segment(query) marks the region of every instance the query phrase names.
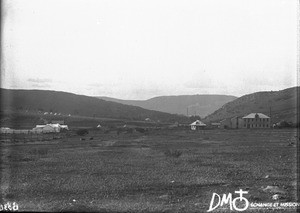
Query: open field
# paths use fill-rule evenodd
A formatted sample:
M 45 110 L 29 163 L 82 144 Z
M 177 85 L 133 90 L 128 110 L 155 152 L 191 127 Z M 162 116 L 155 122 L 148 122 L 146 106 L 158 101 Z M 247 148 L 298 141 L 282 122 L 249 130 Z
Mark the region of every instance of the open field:
M 147 122 L 139 120 L 118 119 L 101 117 L 93 117 L 74 115 L 70 116 L 62 115 L 43 115 L 36 112 L 26 112 L 22 111 L 0 111 L 0 115 L 1 119 L 0 121 L 1 127 L 9 127 L 13 129 L 30 129 L 34 128 L 38 124 L 44 124 L 49 123 L 52 121 L 63 120 L 71 128 L 89 128 L 96 127 L 99 123 L 103 126 L 114 126 L 127 124 L 141 126 L 148 126 L 152 124 L 152 126 L 161 126 L 166 125 L 171 123 L 158 122 L 160 123 L 155 122 Z M 188 124 L 191 122 L 187 122 Z
M 268 202 L 276 202 L 272 198 L 274 192 L 262 190 L 268 186 L 278 186 L 281 191 L 280 196 L 280 202 L 296 202 L 296 186 L 297 182 L 296 163 L 296 129 L 236 130 L 209 130 L 192 132 L 188 130 L 177 130 L 153 130 L 143 133 L 136 132 L 130 133 L 118 133 L 114 131 L 105 134 L 99 131 L 92 131 L 84 137 L 71 134 L 67 137 L 59 137 L 41 141 L 37 140 L 30 142 L 1 142 L 1 175 L 1 204 L 8 201 L 18 203 L 20 211 L 65 211 L 132 212 L 207 212 L 213 193 L 226 194 L 242 189 L 250 192 L 245 197 L 251 202 L 261 203 Z M 230 212 L 229 207 L 216 209 L 212 212 Z M 260 210 L 255 209 L 250 212 L 266 212 L 266 209 Z

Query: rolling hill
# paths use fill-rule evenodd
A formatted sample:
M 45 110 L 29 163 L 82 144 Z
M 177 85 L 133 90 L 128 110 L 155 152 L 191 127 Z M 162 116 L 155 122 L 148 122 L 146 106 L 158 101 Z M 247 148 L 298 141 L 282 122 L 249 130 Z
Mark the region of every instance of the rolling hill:
M 144 109 L 140 107 L 126 105 L 109 101 L 107 101 L 92 97 L 63 92 L 39 90 L 20 90 L 0 89 L 1 107 L 1 113 L 9 111 L 14 112 L 18 111 L 39 112 L 53 112 L 69 115 L 67 114 L 92 117 L 105 118 L 125 119 L 132 120 L 145 120 L 147 117 L 154 121 L 160 120 L 162 122 L 171 122 L 187 120 L 187 117 L 167 113 Z
M 233 96 L 221 95 L 182 95 L 178 96 L 162 96 L 156 97 L 146 100 L 125 100 L 117 99 L 106 97 L 97 97 L 104 100 L 116 102 L 129 105 L 138 106 L 146 109 L 153 110 L 175 114 L 187 115 L 199 115 L 200 117 L 204 117 L 213 112 L 219 108 L 226 103 L 236 99 L 237 98 Z
M 283 120 L 295 123 L 297 122 L 297 109 L 299 109 L 299 103 L 297 103 L 297 97 L 300 101 L 300 87 L 294 87 L 278 91 L 259 92 L 251 94 L 245 95 L 222 106 L 222 107 L 206 117 L 204 121 L 219 121 L 223 119 L 228 118 L 235 116 L 244 116 L 252 112 L 260 112 L 270 116 L 271 113 L 271 119 L 272 123 L 278 122 Z

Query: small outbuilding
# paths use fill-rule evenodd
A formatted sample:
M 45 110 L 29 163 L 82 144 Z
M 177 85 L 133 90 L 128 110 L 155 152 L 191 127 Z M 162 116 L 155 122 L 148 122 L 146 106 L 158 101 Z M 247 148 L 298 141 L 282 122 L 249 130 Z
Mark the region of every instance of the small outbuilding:
M 243 119 L 241 117 L 235 116 L 234 117 L 228 118 L 226 118 L 220 121 L 220 127 L 224 129 L 229 129 L 227 128 L 234 129 L 238 129 L 243 128 Z
M 11 129 L 7 127 L 1 127 L 0 132 L 1 133 L 5 134 L 10 133 L 10 134 L 13 133 L 13 129 Z
M 60 128 L 65 130 L 69 130 L 68 125 L 60 125 Z
M 235 116 L 230 119 L 231 123 L 231 128 L 236 129 L 244 128 L 243 127 L 243 119 L 241 117 Z
M 227 128 L 231 128 L 231 119 L 230 118 L 226 118 L 220 121 L 220 128 L 227 129 Z
M 214 128 L 220 128 L 221 123 L 217 122 L 213 122 L 212 124 L 211 122 L 211 127 Z
M 191 130 L 193 130 L 202 129 L 206 127 L 206 124 L 199 120 L 196 120 L 196 121 L 190 124 L 191 128 Z

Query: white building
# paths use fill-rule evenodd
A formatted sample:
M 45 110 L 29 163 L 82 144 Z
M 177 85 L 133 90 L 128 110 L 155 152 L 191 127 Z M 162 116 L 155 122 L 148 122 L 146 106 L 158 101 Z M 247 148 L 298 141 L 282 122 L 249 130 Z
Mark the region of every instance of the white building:
M 196 120 L 196 121 L 190 124 L 191 128 L 191 130 L 204 129 L 202 128 L 206 127 L 206 124 L 199 120 Z
M 63 129 L 69 130 L 68 127 L 68 125 L 52 124 L 47 124 L 45 125 L 36 125 L 36 127 L 32 129 L 33 132 L 40 133 L 59 132 Z
M 69 130 L 68 125 L 60 125 L 61 129 Z
M 0 132 L 2 134 L 29 134 L 30 130 L 22 129 L 12 129 L 5 127 L 1 127 Z
M 9 134 L 13 133 L 13 129 L 11 129 L 7 127 L 1 127 L 0 132 L 1 133 L 5 134 Z

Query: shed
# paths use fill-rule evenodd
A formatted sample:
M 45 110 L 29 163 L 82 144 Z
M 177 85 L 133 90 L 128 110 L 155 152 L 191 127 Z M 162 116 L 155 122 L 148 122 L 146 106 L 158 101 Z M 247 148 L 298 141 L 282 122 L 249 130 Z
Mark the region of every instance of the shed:
M 225 129 L 230 128 L 231 128 L 231 119 L 230 118 L 226 118 L 220 121 L 220 127 Z
M 243 128 L 243 119 L 241 117 L 235 116 L 231 118 L 231 128 L 237 129 L 242 128 Z
M 1 127 L 0 132 L 1 133 L 7 134 L 8 132 L 9 134 L 13 133 L 13 129 L 11 129 L 7 127 Z
M 61 129 L 69 130 L 68 125 L 60 125 Z
M 216 128 L 220 128 L 221 123 L 217 122 L 213 122 L 212 124 L 211 122 L 211 127 Z
M 204 129 L 202 128 L 206 127 L 206 124 L 199 120 L 198 120 L 194 121 L 194 122 L 190 124 L 191 128 L 191 130 Z

